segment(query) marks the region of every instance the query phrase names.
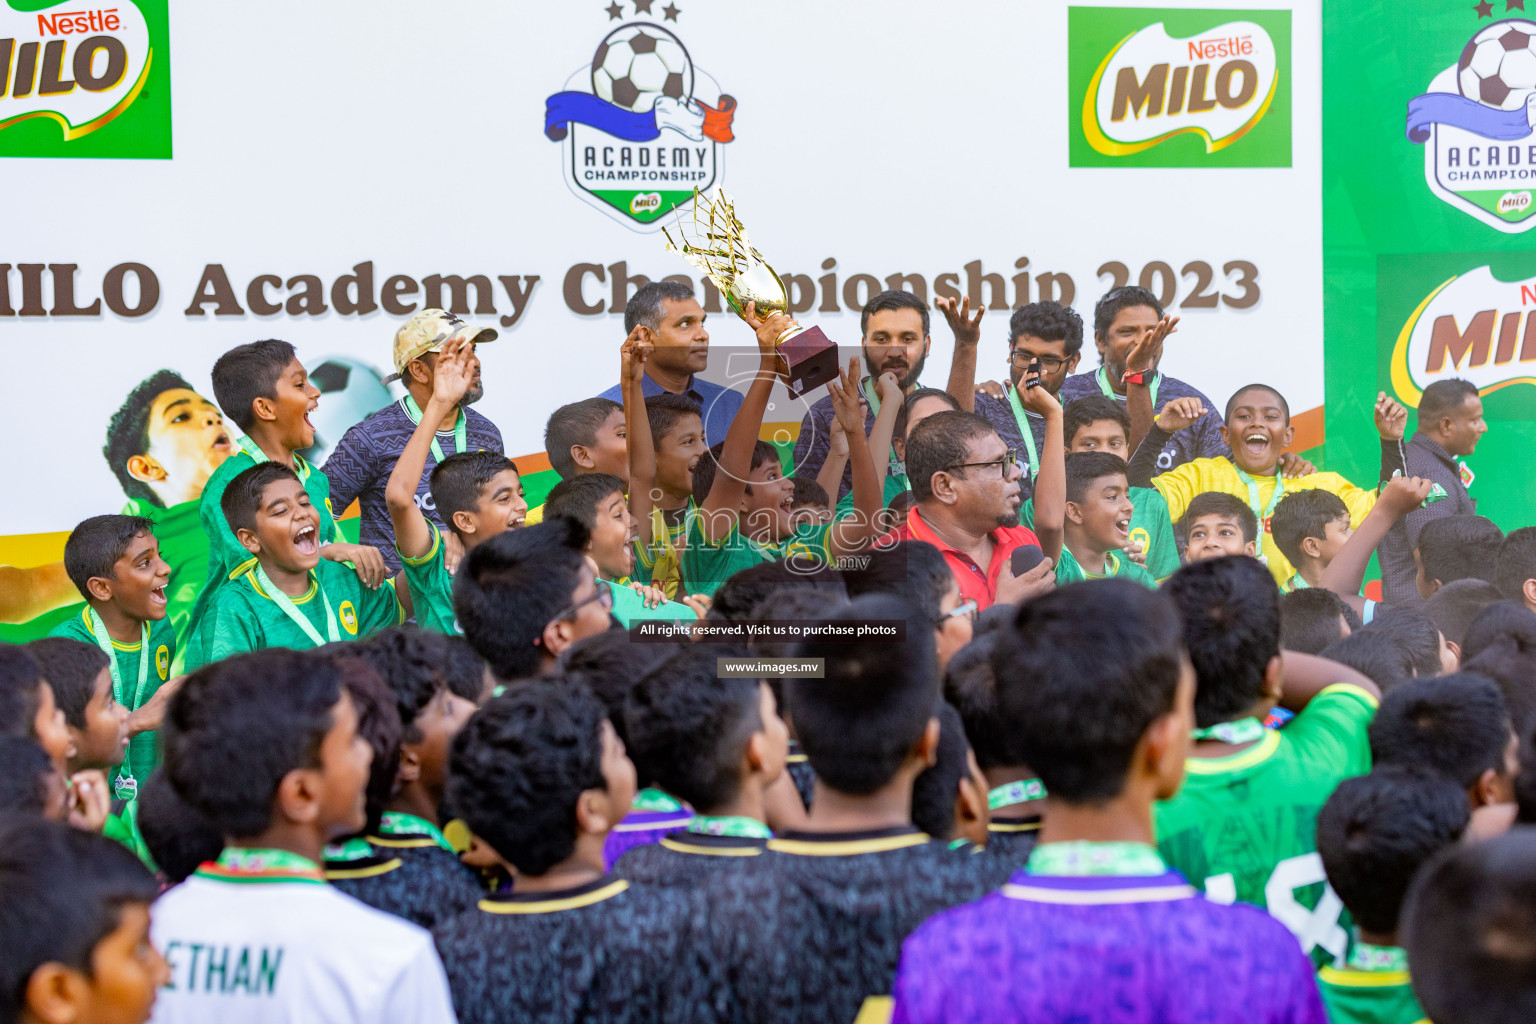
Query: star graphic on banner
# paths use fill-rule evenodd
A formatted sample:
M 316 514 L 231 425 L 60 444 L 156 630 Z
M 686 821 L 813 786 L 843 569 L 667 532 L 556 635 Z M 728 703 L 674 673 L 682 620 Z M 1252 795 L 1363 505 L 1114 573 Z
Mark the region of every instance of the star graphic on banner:
M 1506 0 L 1506 11 L 1518 9 L 1524 12 L 1525 8 L 1525 0 Z
M 609 15 L 611 20 L 619 20 L 623 15 L 623 10 L 617 2 L 613 2 L 605 9 Z
M 1483 0 L 1474 6 L 1479 19 L 1486 18 L 1491 18 L 1493 8 L 1493 4 L 1487 0 Z
M 665 20 L 671 20 L 676 22 L 680 9 L 674 4 L 669 3 L 664 9 L 664 16 Z
M 635 9 L 637 14 L 643 13 L 648 14 L 652 13 L 651 8 L 655 0 L 634 0 Z

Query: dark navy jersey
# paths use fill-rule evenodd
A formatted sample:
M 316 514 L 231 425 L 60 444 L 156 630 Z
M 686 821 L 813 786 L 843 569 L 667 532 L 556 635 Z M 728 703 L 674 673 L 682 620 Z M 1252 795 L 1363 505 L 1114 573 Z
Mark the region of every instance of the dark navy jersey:
M 559 891 L 506 894 L 485 898 L 474 908 L 437 925 L 433 934 L 447 974 L 459 1024 L 574 1024 L 581 1021 L 614 1024 L 707 1024 L 734 1019 L 724 1001 L 729 991 L 716 975 L 698 892 L 648 887 L 609 875 L 585 886 Z
M 390 403 L 347 430 L 322 467 L 329 481 L 332 505 L 338 518 L 355 499 L 360 505 L 359 543 L 378 548 L 393 571 L 399 571 L 401 563 L 384 495 L 387 482 L 416 425 L 404 409 L 403 400 Z M 504 452 L 502 438 L 496 425 L 473 409 L 465 408 L 466 450 Z M 429 487 L 430 476 L 438 461 L 430 451 L 416 491 L 416 505 L 429 520 L 446 533 L 446 526 L 438 514 Z M 453 430 L 435 434 L 445 458 L 456 452 Z
M 473 907 L 485 893 L 476 876 L 452 853 L 435 845 L 398 848 L 376 848 L 378 856 L 368 861 L 348 862 L 326 862 L 326 878 L 339 890 L 375 908 L 400 917 L 426 928 Z
M 656 842 L 630 848 L 618 861 L 614 868 L 615 873 L 634 882 L 648 885 L 693 887 L 699 885 L 704 874 L 723 873 L 727 875 L 745 870 L 750 862 L 761 859 L 766 851 L 767 840 L 748 837 L 706 835 L 680 831 L 670 833 Z
M 1210 398 L 1189 384 L 1164 374 L 1157 376 L 1157 396 L 1154 408 L 1154 416 L 1171 400 L 1179 398 L 1198 398 L 1203 404 L 1207 412 L 1191 426 L 1172 435 L 1159 454 L 1155 472 L 1162 473 L 1199 458 L 1230 457 L 1230 449 L 1222 439 L 1220 431 L 1224 423 L 1222 408 L 1213 404 Z M 1095 370 L 1068 377 L 1061 387 L 1059 399 L 1063 405 L 1078 398 L 1102 394 Z M 1125 396 L 1112 393 L 1111 398 L 1124 405 Z

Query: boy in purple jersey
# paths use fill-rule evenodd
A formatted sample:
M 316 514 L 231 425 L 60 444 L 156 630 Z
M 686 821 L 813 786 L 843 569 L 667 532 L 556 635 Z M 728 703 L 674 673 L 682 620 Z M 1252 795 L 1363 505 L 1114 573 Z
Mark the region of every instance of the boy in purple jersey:
M 992 658 L 1001 705 L 1018 733 L 1019 746 L 1051 794 L 1052 807 L 1028 863 L 1001 891 L 932 918 L 905 941 L 893 991 L 895 1022 L 1031 1022 L 1113 1021 L 1117 1024 L 1239 1024 L 1323 1024 L 1325 1018 L 1309 963 L 1285 928 L 1255 908 L 1211 904 L 1159 856 L 1153 843 L 1151 804 L 1178 791 L 1193 722 L 1194 673 L 1183 647 L 1178 614 L 1167 598 L 1125 581 L 1094 581 L 1044 595 L 1022 607 L 1012 627 L 1004 629 Z M 1095 656 L 1106 649 L 1124 653 L 1113 660 Z

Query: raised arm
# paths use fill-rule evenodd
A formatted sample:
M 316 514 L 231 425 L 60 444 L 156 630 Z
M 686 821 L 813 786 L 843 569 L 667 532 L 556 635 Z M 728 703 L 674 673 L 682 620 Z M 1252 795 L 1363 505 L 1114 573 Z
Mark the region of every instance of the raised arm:
M 829 535 L 829 549 L 835 556 L 860 551 L 881 532 L 883 487 L 871 446 L 863 431 L 863 408 L 859 400 L 858 359 L 850 359 L 848 368 L 840 372 L 839 381 L 829 381 L 827 387 L 833 403 L 834 413 L 848 439 L 850 464 L 852 469 L 852 493 L 855 514 L 833 523 Z
M 1356 602 L 1372 554 L 1397 520 L 1420 505 L 1430 490 L 1431 480 L 1398 476 L 1388 481 L 1372 509 L 1340 549 L 1323 573 L 1323 587 L 1337 594 L 1353 606 Z
M 1283 674 L 1282 692 L 1279 705 L 1293 712 L 1300 712 L 1316 695 L 1329 686 L 1340 684 L 1352 685 L 1379 699 L 1381 694 L 1378 686 L 1362 673 L 1336 662 L 1318 656 L 1282 650 Z
M 832 505 L 836 506 L 844 472 L 848 464 L 849 450 L 847 438 L 840 421 L 834 416 L 829 433 L 829 445 L 825 460 L 816 476 L 816 480 L 829 497 Z M 798 465 L 795 474 L 800 475 Z
M 654 442 L 650 428 L 642 385 L 645 365 L 654 345 L 642 337 L 650 329 L 638 324 L 621 346 L 621 395 L 626 428 L 629 481 L 629 508 L 638 525 L 638 540 L 644 550 L 649 550 L 652 543 L 652 491 L 655 485 L 656 467 Z
M 722 541 L 736 525 L 750 467 L 752 454 L 774 384 L 778 379 L 778 358 L 776 347 L 778 337 L 796 323 L 782 313 L 774 313 L 765 320 L 757 318 L 755 303 L 750 303 L 742 317 L 756 332 L 760 356 L 760 366 L 726 435 L 712 485 L 701 509 L 701 527 L 706 538 L 713 542 Z M 852 432 L 863 437 L 862 425 Z
M 1407 410 L 1384 392 L 1379 392 L 1374 411 L 1375 423 L 1382 445 L 1379 479 L 1383 484 L 1398 475 L 1406 475 L 1407 471 L 1403 440 L 1406 430 Z
M 1152 330 L 1137 340 L 1126 358 L 1127 376 L 1142 373 L 1150 377 L 1161 358 L 1163 344 L 1167 337 L 1176 332 L 1180 317 L 1163 316 Z M 1128 445 L 1134 452 L 1153 424 L 1157 412 L 1152 403 L 1149 381 L 1143 380 L 1141 384 L 1126 381 L 1127 410 L 1130 420 Z
M 1133 486 L 1150 487 L 1152 478 L 1157 475 L 1157 458 L 1173 434 L 1197 422 L 1205 411 L 1203 402 L 1193 397 L 1170 400 L 1150 424 L 1141 440 L 1137 443 L 1127 467 L 1128 482 Z
M 954 336 L 954 345 L 951 366 L 946 390 L 959 404 L 963 411 L 974 412 L 976 370 L 981 321 L 986 309 L 980 305 L 974 317 L 969 316 L 969 295 L 957 300 L 941 296 L 935 300 L 935 305 L 944 316 Z
M 472 379 L 471 352 L 466 343 L 456 342 L 445 346 L 438 356 L 433 392 L 403 452 L 397 460 L 386 485 L 385 499 L 395 535 L 396 547 L 402 557 L 415 559 L 425 556 L 432 546 L 432 528 L 416 504 L 415 496 L 437 426 L 466 393 Z
M 1021 404 L 1029 411 L 1041 416 L 1045 422 L 1045 435 L 1038 474 L 1034 483 L 1035 531 L 1040 540 L 1042 551 L 1053 563 L 1059 559 L 1063 543 L 1065 511 L 1065 448 L 1062 406 L 1043 386 L 1030 387 L 1027 380 L 1019 393 Z
M 889 469 L 895 424 L 905 397 L 894 373 L 884 373 L 877 379 L 875 386 L 882 404 L 869 433 L 869 446 L 874 462 L 879 486 L 877 490 L 880 494 L 883 508 L 885 478 Z

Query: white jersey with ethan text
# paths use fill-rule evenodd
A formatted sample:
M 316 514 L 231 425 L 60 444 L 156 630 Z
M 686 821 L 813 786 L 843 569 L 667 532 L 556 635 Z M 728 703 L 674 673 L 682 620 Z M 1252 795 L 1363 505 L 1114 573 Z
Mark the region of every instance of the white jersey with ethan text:
M 152 938 L 171 968 L 170 982 L 158 994 L 151 1019 L 154 1024 L 265 1024 L 269 1022 L 312 1022 L 316 1024 L 454 1024 L 455 1018 L 444 971 L 428 931 L 348 897 L 309 872 L 235 872 L 207 863 L 197 873 L 162 896 L 152 907 Z

